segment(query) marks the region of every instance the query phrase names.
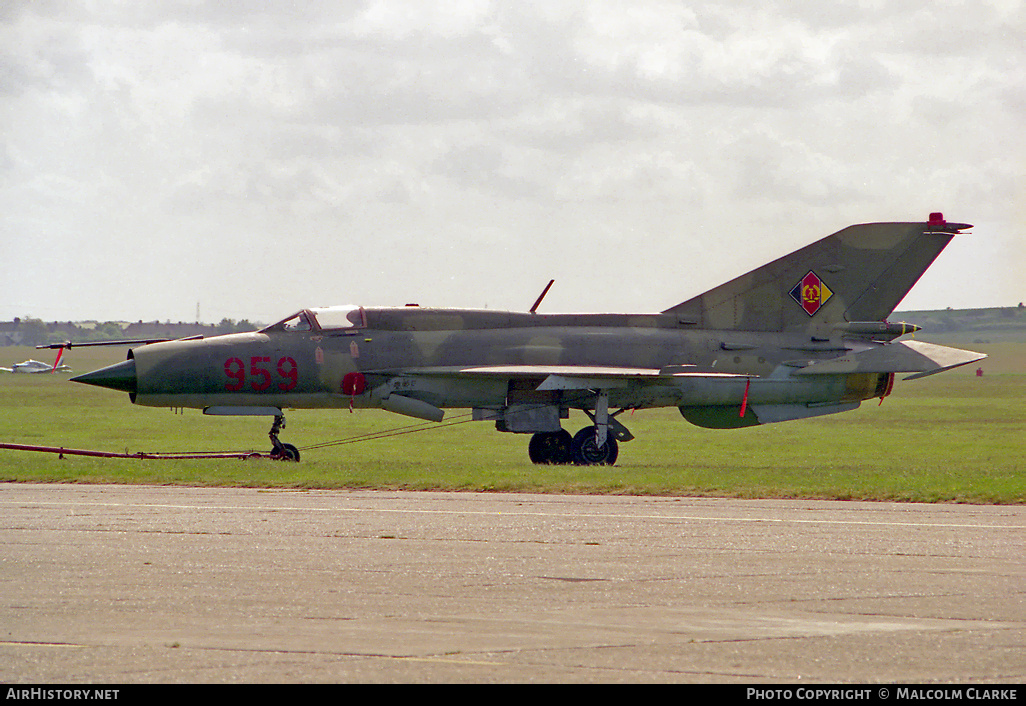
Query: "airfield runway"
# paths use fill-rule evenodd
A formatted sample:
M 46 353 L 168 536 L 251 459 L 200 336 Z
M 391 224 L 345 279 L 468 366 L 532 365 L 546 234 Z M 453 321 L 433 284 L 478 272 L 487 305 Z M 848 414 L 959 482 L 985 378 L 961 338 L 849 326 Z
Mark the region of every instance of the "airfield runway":
M 471 493 L 305 491 L 207 488 L 16 484 L 0 484 L 0 683 L 254 682 L 903 682 L 1026 682 L 1026 507 Z

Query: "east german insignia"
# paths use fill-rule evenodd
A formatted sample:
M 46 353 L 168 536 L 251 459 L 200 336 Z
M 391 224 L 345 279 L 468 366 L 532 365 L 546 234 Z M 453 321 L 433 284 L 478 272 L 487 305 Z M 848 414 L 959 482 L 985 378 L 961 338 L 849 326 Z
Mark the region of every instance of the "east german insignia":
M 814 272 L 810 270 L 790 292 L 791 296 L 805 311 L 811 318 L 828 300 L 834 294 Z

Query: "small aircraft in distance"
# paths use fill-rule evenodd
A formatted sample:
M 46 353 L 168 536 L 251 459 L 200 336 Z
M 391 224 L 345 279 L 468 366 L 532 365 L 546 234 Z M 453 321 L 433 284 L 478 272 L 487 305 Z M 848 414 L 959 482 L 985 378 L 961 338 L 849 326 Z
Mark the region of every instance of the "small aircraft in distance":
M 272 458 L 299 460 L 298 449 L 279 440 L 286 408 L 377 408 L 439 423 L 448 408 L 471 408 L 473 419 L 493 422 L 498 431 L 531 435 L 528 453 L 534 463 L 614 464 L 619 444 L 634 438 L 618 417 L 625 411 L 675 405 L 687 421 L 709 428 L 739 428 L 854 410 L 865 400 L 889 396 L 898 372 L 915 379 L 983 359 L 983 354 L 911 340 L 895 340 L 919 329 L 912 324 L 887 322 L 887 317 L 954 236 L 971 225 L 947 222 L 939 212 L 922 222 L 856 224 L 661 312 L 644 314 L 542 314 L 537 311 L 548 286 L 528 312 L 405 307 L 373 308 L 354 305 L 304 309 L 260 331 L 149 344 L 130 349 L 126 361 L 72 379 L 126 392 L 137 405 L 199 408 L 209 415 L 271 415 Z M 583 410 L 591 422 L 574 435 L 561 428 L 571 409 Z
M 52 364 L 30 359 L 29 360 L 13 364 L 10 368 L 4 367 L 0 367 L 0 372 L 17 373 L 42 373 L 63 372 L 68 373 L 72 372 L 70 367 L 65 364 Z

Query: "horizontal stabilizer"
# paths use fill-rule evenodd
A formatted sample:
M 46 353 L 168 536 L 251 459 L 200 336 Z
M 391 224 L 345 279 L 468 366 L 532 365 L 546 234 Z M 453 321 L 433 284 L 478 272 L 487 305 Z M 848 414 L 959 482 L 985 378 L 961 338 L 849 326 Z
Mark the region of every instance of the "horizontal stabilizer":
M 923 377 L 982 360 L 988 356 L 980 353 L 918 341 L 900 341 L 857 352 L 828 360 L 814 362 L 795 373 L 799 375 L 827 375 L 857 373 L 891 373 L 906 372 L 917 373 L 905 379 Z

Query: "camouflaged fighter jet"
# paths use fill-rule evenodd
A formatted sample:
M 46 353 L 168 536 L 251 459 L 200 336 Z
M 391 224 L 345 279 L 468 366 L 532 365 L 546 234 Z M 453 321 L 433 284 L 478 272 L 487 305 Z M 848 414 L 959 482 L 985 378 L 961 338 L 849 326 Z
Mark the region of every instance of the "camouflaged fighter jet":
M 201 409 L 208 415 L 272 415 L 272 457 L 299 460 L 298 449 L 279 440 L 286 408 L 379 408 L 439 423 L 448 408 L 471 408 L 474 419 L 494 422 L 497 431 L 532 435 L 528 454 L 534 463 L 613 464 L 619 444 L 634 438 L 617 417 L 626 410 L 676 406 L 687 421 L 708 428 L 738 428 L 854 410 L 862 401 L 889 395 L 897 372 L 918 378 L 977 361 L 983 354 L 898 338 L 919 329 L 915 325 L 887 322 L 887 317 L 956 233 L 972 226 L 946 222 L 937 212 L 926 223 L 874 223 L 854 225 L 658 314 L 539 314 L 540 296 L 529 312 L 424 308 L 414 305 L 398 308 L 331 307 L 306 309 L 260 331 L 150 344 L 130 349 L 126 361 L 72 379 L 127 392 L 134 404 Z M 592 422 L 572 436 L 561 424 L 572 408 L 582 410 Z

